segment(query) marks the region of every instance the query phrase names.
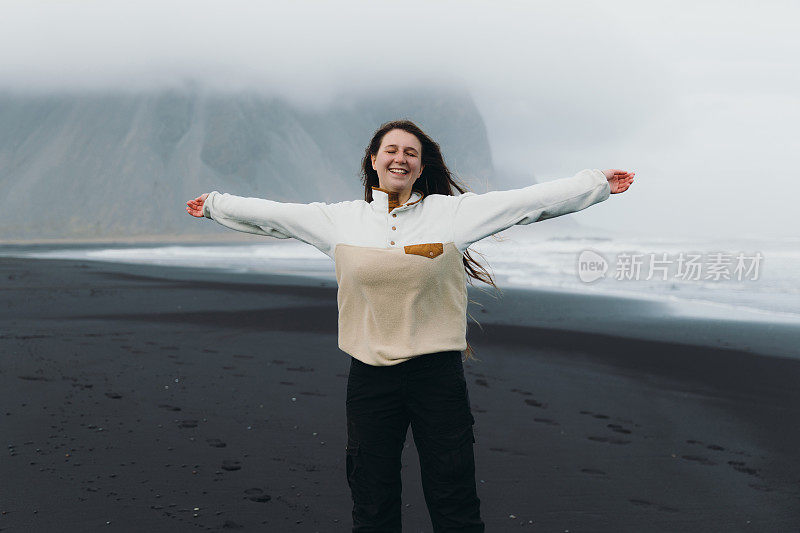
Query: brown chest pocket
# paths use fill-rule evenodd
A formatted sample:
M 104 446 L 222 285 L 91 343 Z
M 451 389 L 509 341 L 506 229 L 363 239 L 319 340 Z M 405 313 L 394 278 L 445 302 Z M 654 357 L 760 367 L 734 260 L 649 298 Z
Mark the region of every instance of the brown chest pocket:
M 411 254 L 418 255 L 429 258 L 435 258 L 443 253 L 443 243 L 426 243 L 424 244 L 420 244 L 404 246 L 404 250 L 406 254 Z

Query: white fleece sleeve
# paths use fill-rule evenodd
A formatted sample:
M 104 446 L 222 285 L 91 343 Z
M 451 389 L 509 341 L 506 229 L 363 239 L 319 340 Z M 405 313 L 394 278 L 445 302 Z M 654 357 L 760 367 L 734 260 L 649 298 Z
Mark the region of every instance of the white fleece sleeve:
M 482 195 L 468 192 L 456 197 L 455 210 L 453 217 L 454 231 L 454 244 L 463 252 L 473 243 L 515 225 L 523 225 L 582 210 L 596 203 L 606 200 L 610 194 L 610 187 L 602 170 L 586 169 L 578 172 L 575 176 L 537 184 L 519 189 L 489 192 Z
M 257 198 L 243 197 L 212 191 L 204 202 L 203 215 L 231 229 L 243 232 L 269 236 L 284 239 L 293 238 L 312 245 L 330 257 L 335 244 L 336 230 L 334 218 L 334 209 L 331 204 L 317 202 L 305 204 L 297 203 L 286 203 Z

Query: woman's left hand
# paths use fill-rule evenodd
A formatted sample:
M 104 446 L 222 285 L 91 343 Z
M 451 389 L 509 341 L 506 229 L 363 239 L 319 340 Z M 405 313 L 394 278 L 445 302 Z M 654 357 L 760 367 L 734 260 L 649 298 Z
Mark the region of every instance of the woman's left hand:
M 603 171 L 604 174 L 609 183 L 611 191 L 611 194 L 621 193 L 627 190 L 632 183 L 635 172 L 629 172 L 617 169 L 609 169 Z

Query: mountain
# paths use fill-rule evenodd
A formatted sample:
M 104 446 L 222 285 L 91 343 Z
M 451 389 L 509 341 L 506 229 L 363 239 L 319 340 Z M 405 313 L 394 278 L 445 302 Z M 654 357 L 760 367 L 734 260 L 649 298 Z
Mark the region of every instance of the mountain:
M 367 97 L 343 97 L 323 108 L 299 107 L 286 100 L 255 93 L 228 94 L 195 88 L 134 93 L 57 93 L 42 95 L 0 93 L 0 241 L 71 239 L 75 240 L 157 238 L 178 240 L 233 233 L 215 224 L 204 224 L 185 213 L 185 201 L 212 190 L 289 202 L 336 201 L 364 198 L 358 170 L 365 148 L 374 131 L 385 121 L 406 117 L 414 121 L 441 145 L 447 164 L 469 184 L 492 182 L 495 178 L 486 128 L 474 103 L 466 92 L 422 89 Z

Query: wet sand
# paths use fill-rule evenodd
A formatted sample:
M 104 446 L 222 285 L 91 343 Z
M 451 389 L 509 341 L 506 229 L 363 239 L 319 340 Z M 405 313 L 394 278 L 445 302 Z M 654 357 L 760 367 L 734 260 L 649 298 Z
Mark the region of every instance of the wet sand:
M 0 427 L 3 449 L 0 459 L 0 531 L 349 531 L 351 502 L 344 472 L 345 422 L 344 403 L 349 357 L 336 348 L 336 284 L 321 280 L 76 261 L 0 258 Z M 656 306 L 619 299 L 508 290 L 499 303 L 476 291 L 470 296 L 486 305 L 469 307 L 484 329 L 471 322 L 469 337 L 480 360 L 465 363 L 475 424 L 478 491 L 488 531 L 792 531 L 800 524 L 800 389 L 800 359 L 760 355 L 758 350 L 789 354 L 797 348 L 798 331 L 788 326 L 668 320 Z M 403 458 L 403 531 L 431 532 L 421 488 L 416 454 L 410 432 Z M 758 342 L 746 346 L 730 341 L 743 331 Z M 702 336 L 733 349 L 695 346 Z M 635 326 L 637 339 L 621 338 Z M 675 332 L 673 342 L 663 341 L 664 332 Z

